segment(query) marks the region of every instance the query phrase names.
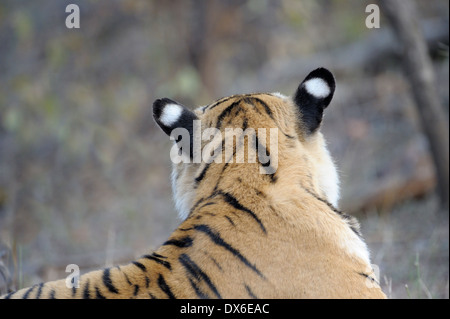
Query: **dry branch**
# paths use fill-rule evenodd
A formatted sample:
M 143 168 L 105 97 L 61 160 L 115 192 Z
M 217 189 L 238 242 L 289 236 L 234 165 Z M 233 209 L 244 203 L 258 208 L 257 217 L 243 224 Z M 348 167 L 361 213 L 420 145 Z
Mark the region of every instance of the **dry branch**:
M 319 66 L 327 66 L 337 74 L 346 74 L 363 70 L 369 69 L 389 57 L 397 57 L 401 51 L 401 47 L 389 28 L 383 27 L 369 32 L 368 36 L 363 39 L 327 52 L 317 52 L 313 55 L 309 56 L 303 56 L 291 59 L 279 60 L 275 63 L 270 62 L 262 66 L 254 75 L 248 76 L 242 75 L 223 93 L 224 95 L 242 92 L 261 91 L 269 91 L 296 83 L 303 74 L 307 74 L 313 68 Z M 433 47 L 440 42 L 448 43 L 449 35 L 448 21 L 444 21 L 440 19 L 430 19 L 422 21 L 421 26 L 425 39 L 429 47 Z
M 439 96 L 437 92 L 433 67 L 428 52 L 427 44 L 420 29 L 416 12 L 415 3 L 412 1 L 398 0 L 379 0 L 385 13 L 392 25 L 393 29 L 403 48 L 402 60 L 405 74 L 410 83 L 417 110 L 420 116 L 422 128 L 428 140 L 436 171 L 438 192 L 443 207 L 448 209 L 449 205 L 449 126 L 448 119 L 439 100 Z

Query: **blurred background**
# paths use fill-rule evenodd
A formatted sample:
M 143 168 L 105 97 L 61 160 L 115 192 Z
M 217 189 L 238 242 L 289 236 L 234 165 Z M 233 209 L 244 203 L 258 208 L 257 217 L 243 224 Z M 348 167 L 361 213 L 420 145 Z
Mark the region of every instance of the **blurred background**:
M 366 28 L 366 6 L 376 1 L 346 0 L 224 0 L 200 1 L 116 0 L 30 1 L 2 0 L 0 4 L 0 290 L 7 286 L 19 288 L 43 281 L 67 277 L 66 265 L 76 263 L 83 273 L 95 268 L 126 262 L 155 248 L 163 242 L 180 222 L 174 209 L 169 180 L 171 163 L 169 157 L 170 141 L 153 122 L 151 106 L 156 98 L 169 97 L 192 107 L 203 105 L 228 94 L 268 91 L 291 95 L 309 71 L 320 66 L 328 67 L 336 75 L 337 89 L 334 99 L 326 113 L 322 129 L 340 171 L 342 190 L 341 209 L 358 217 L 372 255 L 372 262 L 379 267 L 382 287 L 390 298 L 449 298 L 449 239 L 448 208 L 443 208 L 436 193 L 436 176 L 428 141 L 423 131 L 409 80 L 402 66 L 402 50 L 389 22 L 381 11 L 380 28 Z M 449 86 L 449 2 L 445 0 L 417 0 L 418 22 L 428 47 L 435 78 L 435 92 L 448 124 Z M 66 29 L 66 5 L 76 3 L 80 9 L 80 29 Z

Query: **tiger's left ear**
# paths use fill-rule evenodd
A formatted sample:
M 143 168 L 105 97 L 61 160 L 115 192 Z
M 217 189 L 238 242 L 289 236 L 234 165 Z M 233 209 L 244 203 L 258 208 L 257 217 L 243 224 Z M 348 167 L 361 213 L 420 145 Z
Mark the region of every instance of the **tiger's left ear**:
M 194 121 L 199 119 L 194 113 L 184 106 L 168 98 L 163 98 L 155 101 L 153 105 L 153 116 L 156 122 L 165 133 L 171 137 L 182 151 L 186 155 L 193 159 L 194 151 Z M 171 135 L 173 131 L 174 136 Z M 180 129 L 182 129 L 180 133 Z
M 324 68 L 318 68 L 310 73 L 299 86 L 294 96 L 294 101 L 301 113 L 301 120 L 308 133 L 310 134 L 316 131 L 320 126 L 323 116 L 323 111 L 330 103 L 335 90 L 335 80 L 333 74 L 328 70 Z
M 180 128 L 185 128 L 192 137 L 193 129 L 193 121 L 198 119 L 194 112 L 191 111 L 187 108 L 179 103 L 167 98 L 157 99 L 153 104 L 153 116 L 156 122 L 165 133 L 170 136 L 173 129 Z

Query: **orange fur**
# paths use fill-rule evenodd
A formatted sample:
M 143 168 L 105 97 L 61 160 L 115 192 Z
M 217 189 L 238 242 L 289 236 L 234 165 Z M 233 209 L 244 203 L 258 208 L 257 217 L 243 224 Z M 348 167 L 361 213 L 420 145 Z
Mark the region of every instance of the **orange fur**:
M 324 181 L 327 177 L 320 172 L 335 172 L 334 165 L 326 150 L 323 137 L 319 131 L 310 135 L 306 134 L 301 121 L 302 116 L 291 99 L 269 94 L 235 95 L 221 100 L 203 109 L 196 109 L 195 114 L 202 122 L 202 129 L 216 126 L 220 115 L 234 103 L 234 107 L 222 119 L 221 129 L 239 127 L 270 128 L 278 128 L 278 167 L 274 175 L 259 174 L 260 163 L 227 163 L 224 154 L 222 163 L 211 163 L 205 171 L 205 163 L 181 163 L 174 166 L 173 186 L 175 195 L 182 203 L 179 207 L 189 207 L 188 216 L 172 234 L 167 242 L 153 253 L 142 257 L 127 265 L 87 273 L 81 277 L 79 289 L 66 288 L 65 279 L 23 289 L 14 294 L 7 295 L 8 298 L 172 298 L 194 298 L 198 297 L 229 298 L 385 298 L 373 275 L 366 247 L 360 235 L 356 220 L 340 212 L 329 203 L 329 188 Z M 204 170 L 204 175 L 199 183 L 193 182 Z M 268 152 L 275 152 L 267 142 Z

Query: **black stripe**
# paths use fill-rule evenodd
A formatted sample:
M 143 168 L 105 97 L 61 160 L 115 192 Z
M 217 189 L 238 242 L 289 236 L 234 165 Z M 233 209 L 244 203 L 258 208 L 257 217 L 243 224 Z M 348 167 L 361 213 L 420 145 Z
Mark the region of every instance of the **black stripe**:
M 193 241 L 191 237 L 187 236 L 179 239 L 170 239 L 163 244 L 164 245 L 173 245 L 180 248 L 184 248 L 192 246 Z
M 190 278 L 189 277 L 189 281 L 197 296 L 201 299 L 210 299 L 210 297 L 201 290 L 194 281 Z
M 265 193 L 259 190 L 255 189 L 255 193 L 259 196 L 263 198 L 266 198 L 267 197 Z
M 83 291 L 83 299 L 90 299 L 89 284 L 89 279 L 87 279 L 86 285 Z
M 38 287 L 39 287 L 38 290 L 36 297 L 36 299 L 39 299 L 41 295 L 43 286 L 44 286 L 44 283 L 40 283 Z
M 230 96 L 228 97 L 222 98 L 217 101 L 209 106 L 208 109 L 209 110 L 210 110 L 218 106 L 223 103 L 224 103 L 233 98 L 237 96 Z
M 273 113 L 268 104 L 259 98 L 255 97 L 252 97 L 252 99 L 253 99 L 258 102 L 258 103 L 264 107 L 265 111 L 269 116 L 275 123 L 278 127 L 278 128 L 282 133 L 284 135 L 288 138 L 291 139 L 295 139 L 295 136 L 292 136 L 285 133 L 279 126 L 276 122 L 273 116 Z
M 374 282 L 378 285 L 380 285 L 378 281 L 373 277 L 367 274 L 363 273 L 357 273 L 360 275 L 368 279 L 373 283 Z
M 247 117 L 244 117 L 244 120 L 242 126 L 242 130 L 245 131 L 248 127 L 248 121 Z
M 175 297 L 170 288 L 165 281 L 163 276 L 160 273 L 157 281 L 158 283 L 158 285 L 163 292 L 167 294 L 167 296 L 171 299 L 175 299 Z
M 147 270 L 145 266 L 146 265 L 144 265 L 141 263 L 136 261 L 132 261 L 132 265 L 133 264 L 139 268 L 143 271 L 146 272 Z
M 256 296 L 248 285 L 245 285 L 245 287 L 250 297 L 254 299 L 258 299 L 258 297 Z
M 251 104 L 249 105 L 254 106 L 254 103 L 253 102 L 254 98 L 249 96 L 244 96 L 242 99 L 243 102 L 247 104 Z
M 125 272 L 122 272 L 125 277 L 126 280 L 129 285 L 132 286 L 133 284 L 130 280 L 128 276 Z
M 197 207 L 203 202 L 211 199 L 220 194 L 216 191 L 217 185 L 216 186 L 216 187 L 212 193 L 211 195 L 206 198 L 201 198 L 194 204 L 190 210 L 189 215 L 189 217 L 193 215 L 192 214 Z M 179 230 L 185 231 L 190 229 L 185 229 L 179 228 Z M 205 206 L 207 206 L 206 203 Z M 202 205 L 201 207 L 203 207 Z
M 182 264 L 191 276 L 199 282 L 199 281 L 203 280 L 209 287 L 218 298 L 222 298 L 220 294 L 215 286 L 212 282 L 208 275 L 202 271 L 200 267 L 193 261 L 192 261 L 188 255 L 184 254 L 182 254 L 179 258 L 180 263 Z
M 56 295 L 55 297 L 56 293 L 55 289 L 53 289 L 50 291 L 49 298 L 51 299 L 55 299 L 56 297 Z
M 213 205 L 216 203 L 212 202 L 208 202 L 204 204 L 198 209 L 200 209 L 207 206 Z
M 4 295 L 4 299 L 10 299 L 12 296 L 13 295 L 17 292 L 12 292 L 8 293 L 5 297 Z
M 355 234 L 362 239 L 362 235 L 359 228 L 359 225 L 355 217 L 349 215 L 340 211 L 331 204 L 331 203 L 324 199 L 320 197 L 308 189 L 302 186 L 303 189 L 308 193 L 318 200 L 326 204 L 330 209 L 341 217 Z
M 224 148 L 224 139 L 222 139 L 221 144 L 218 145 L 214 150 L 214 157 L 209 160 L 211 160 L 210 163 L 206 163 L 200 175 L 195 178 L 195 187 L 203 180 L 209 168 L 211 163 L 215 160 L 218 155 L 222 156 L 222 153 L 224 152 L 219 152 L 219 150 Z
M 196 230 L 204 233 L 209 236 L 212 241 L 216 244 L 224 248 L 230 252 L 248 267 L 260 276 L 260 277 L 265 279 L 264 275 L 258 270 L 256 266 L 252 264 L 236 249 L 222 239 L 218 233 L 213 231 L 206 225 L 202 224 L 200 225 L 195 225 L 194 228 Z
M 286 134 L 288 133 L 282 132 L 284 136 L 285 135 L 288 139 L 295 139 L 295 136 L 290 135 Z
M 141 258 L 146 258 L 150 260 L 152 260 L 162 265 L 168 269 L 171 270 L 171 264 L 168 262 L 160 259 L 162 256 L 155 254 L 151 254 L 153 255 L 145 255 Z
M 236 137 L 236 143 L 233 143 L 233 153 L 231 157 L 225 160 L 227 161 L 222 169 L 221 175 L 224 172 L 227 167 L 229 163 L 233 163 L 233 162 L 236 157 L 236 163 L 237 161 L 236 154 L 238 147 L 242 148 L 245 147 L 244 143 L 245 136 L 246 134 L 242 133 L 245 135 L 237 136 Z M 225 137 L 222 141 L 222 149 L 226 148 L 225 147 Z M 225 152 L 226 151 L 223 151 L 224 155 L 226 155 Z M 234 137 L 232 137 L 232 138 L 234 142 Z M 238 142 L 242 141 L 242 143 L 240 143 Z M 217 183 L 219 183 L 220 179 L 219 180 Z
M 248 213 L 252 218 L 256 220 L 263 231 L 266 234 L 266 230 L 262 222 L 254 212 L 249 209 L 245 207 L 234 197 L 230 194 L 225 192 L 220 192 L 220 193 L 224 198 L 226 202 L 235 208 L 241 211 Z
M 273 115 L 271 110 L 269 106 L 263 101 L 259 98 L 256 97 L 252 97 L 252 99 L 256 101 L 264 107 L 265 111 L 269 116 L 272 120 L 273 119 Z
M 140 288 L 139 285 L 134 285 L 134 289 L 133 296 L 137 296 L 138 293 Z
M 210 163 L 206 163 L 206 164 L 203 169 L 199 176 L 198 175 L 195 179 L 195 183 L 197 184 L 201 182 L 200 181 L 204 178 L 206 173 L 210 166 L 210 165 L 212 162 Z
M 150 283 L 150 280 L 146 275 L 145 280 L 145 284 L 146 288 L 148 288 Z
M 235 226 L 235 224 L 232 219 L 228 216 L 225 215 L 224 217 L 234 226 Z
M 205 253 L 212 261 L 219 269 L 219 270 L 223 272 L 223 269 L 220 265 L 213 257 L 206 253 Z
M 34 285 L 28 289 L 22 297 L 22 299 L 28 299 L 29 297 L 29 295 L 33 290 L 36 286 L 37 285 Z
M 103 277 L 102 277 L 104 285 L 107 287 L 110 292 L 117 294 L 119 293 L 117 289 L 112 283 L 110 276 L 110 269 L 108 268 L 106 269 L 105 269 L 103 273 Z
M 289 139 L 295 139 L 295 136 L 290 135 L 284 132 L 279 126 L 276 122 L 273 116 L 272 110 L 270 108 L 267 103 L 266 103 L 262 100 L 258 98 L 254 98 L 255 100 L 261 104 L 264 108 L 266 112 L 269 116 L 274 122 L 278 127 L 278 128 L 282 133 L 284 135 Z
M 215 215 L 217 214 L 213 213 L 206 211 L 208 212 L 204 212 L 203 215 L 206 216 L 217 216 Z
M 244 109 L 240 107 L 241 108 L 236 108 L 234 114 L 228 119 L 227 123 L 230 124 L 232 123 L 233 119 L 237 118 L 238 116 L 241 112 L 245 112 L 245 110 Z
M 218 129 L 220 129 L 222 124 L 223 119 L 230 114 L 234 107 L 235 107 L 241 103 L 241 99 L 239 99 L 231 104 L 231 105 L 224 109 L 218 117 L 216 127 Z
M 258 160 L 261 164 L 261 165 L 266 171 L 266 172 L 270 171 L 274 171 L 274 170 L 271 166 L 271 158 L 270 153 L 264 145 L 259 142 L 258 136 L 255 136 L 255 144 L 257 149 L 256 149 L 258 156 Z M 259 156 L 260 152 L 270 159 L 265 163 L 262 163 Z M 277 179 L 274 172 L 270 174 L 265 174 L 267 175 L 271 178 L 271 182 L 276 182 Z
M 200 198 L 192 207 L 190 210 L 188 217 L 190 217 L 191 216 L 193 211 L 197 208 L 199 204 L 205 200 L 204 198 Z
M 100 291 L 98 287 L 95 287 L 96 297 L 96 299 L 106 299 L 106 298 Z

